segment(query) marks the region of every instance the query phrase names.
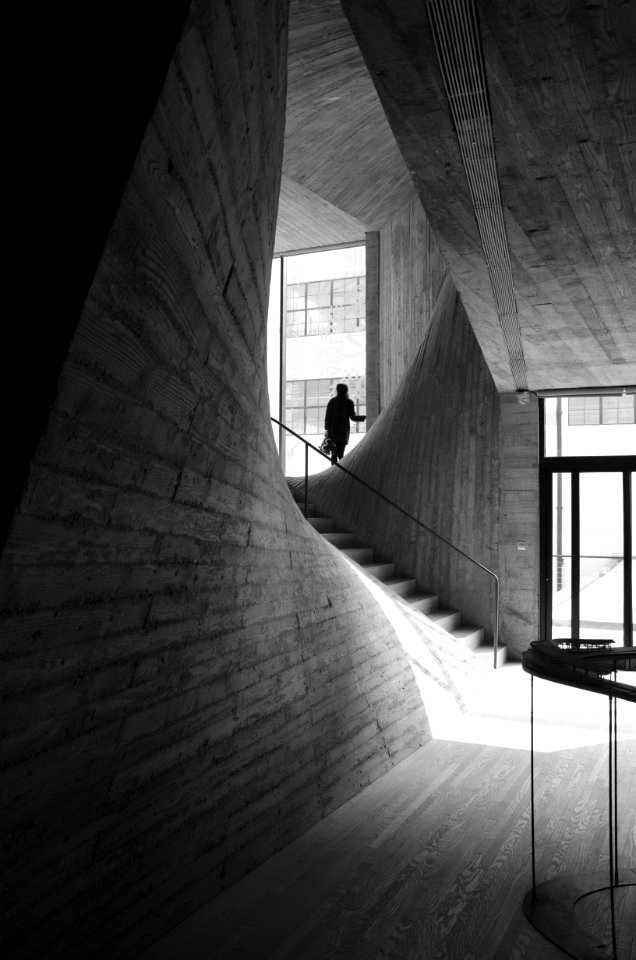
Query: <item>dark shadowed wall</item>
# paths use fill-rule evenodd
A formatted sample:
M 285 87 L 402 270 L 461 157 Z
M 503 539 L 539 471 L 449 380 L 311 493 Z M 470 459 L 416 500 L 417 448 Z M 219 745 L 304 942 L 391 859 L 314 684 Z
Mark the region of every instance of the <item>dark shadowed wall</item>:
M 388 621 L 337 554 L 302 519 L 280 472 L 269 421 L 265 364 L 265 321 L 281 162 L 285 95 L 286 3 L 282 0 L 194 3 L 130 177 L 61 373 L 53 408 L 40 441 L 2 558 L 3 755 L 4 905 L 12 956 L 72 960 L 129 956 L 375 779 L 429 737 L 427 718 L 406 658 Z

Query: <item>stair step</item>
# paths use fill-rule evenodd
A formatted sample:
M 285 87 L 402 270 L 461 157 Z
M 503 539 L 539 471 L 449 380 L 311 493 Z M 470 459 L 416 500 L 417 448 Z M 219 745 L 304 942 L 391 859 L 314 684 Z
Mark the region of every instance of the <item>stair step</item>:
M 354 543 L 354 538 L 353 534 L 346 532 L 324 532 L 323 537 L 335 546 L 342 549 L 345 548 L 353 547 Z
M 385 586 L 392 590 L 397 595 L 405 598 L 415 590 L 416 586 L 416 580 L 407 578 L 393 577 L 383 581 Z
M 494 649 L 492 644 L 481 644 L 478 648 L 474 650 L 475 655 L 481 660 L 484 660 L 488 665 L 492 665 L 494 660 Z M 497 665 L 502 666 L 507 660 L 507 648 L 505 644 L 498 643 L 497 652 Z
M 457 611 L 437 608 L 426 614 L 430 619 L 443 629 L 451 633 L 460 625 L 461 619 L 461 613 Z
M 422 592 L 416 592 L 404 598 L 411 608 L 427 614 L 436 609 L 438 605 L 438 596 L 435 594 L 429 594 Z
M 362 565 L 364 572 L 373 576 L 383 581 L 394 576 L 395 568 L 395 564 L 390 562 L 377 562 L 375 563 L 366 563 Z
M 372 547 L 350 547 L 342 549 L 342 551 L 340 551 L 350 559 L 362 565 L 365 565 L 373 561 L 374 552 Z
M 484 628 L 474 625 L 461 623 L 461 612 L 438 608 L 438 595 L 417 590 L 417 581 L 413 578 L 396 576 L 394 562 L 374 561 L 374 547 L 355 545 L 355 535 L 349 532 L 335 530 L 335 521 L 330 518 L 313 516 L 316 509 L 314 504 L 308 502 L 306 516 L 308 523 L 329 542 L 351 560 L 359 564 L 364 572 L 379 580 L 413 611 L 421 612 L 440 627 L 448 632 L 463 646 L 469 649 L 481 659 L 492 662 L 494 658 L 493 647 L 484 642 Z M 507 650 L 505 644 L 499 644 L 497 656 L 497 666 L 501 665 L 507 661 Z M 304 500 L 296 500 L 301 513 L 305 514 Z
M 308 517 L 308 522 L 317 532 L 322 533 L 333 532 L 335 524 L 334 520 L 329 518 Z
M 475 652 L 481 646 L 485 646 L 484 641 L 484 628 L 475 625 L 465 624 L 461 624 L 452 630 L 453 636 L 464 645 Z

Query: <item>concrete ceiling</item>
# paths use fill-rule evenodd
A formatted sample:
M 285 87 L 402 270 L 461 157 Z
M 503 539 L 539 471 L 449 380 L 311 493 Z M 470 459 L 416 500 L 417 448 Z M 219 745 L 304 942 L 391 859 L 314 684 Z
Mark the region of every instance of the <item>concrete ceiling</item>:
M 378 229 L 415 198 L 415 188 L 339 0 L 292 0 L 290 14 L 287 103 L 283 173 L 275 249 L 277 253 L 314 246 L 363 241 L 365 232 Z
M 632 0 L 588 3 L 491 0 L 477 5 L 487 91 L 486 126 L 493 148 L 492 162 L 501 210 L 501 231 L 522 355 L 516 362 L 504 324 L 493 254 L 484 248 L 479 198 L 471 188 L 457 120 L 452 113 L 426 3 L 409 0 L 344 0 L 346 17 L 338 0 L 292 0 L 289 45 L 289 79 L 283 180 L 276 244 L 277 252 L 363 239 L 365 231 L 379 229 L 419 195 L 499 390 L 624 386 L 636 384 L 636 16 Z M 464 0 L 445 0 L 446 5 L 465 6 Z

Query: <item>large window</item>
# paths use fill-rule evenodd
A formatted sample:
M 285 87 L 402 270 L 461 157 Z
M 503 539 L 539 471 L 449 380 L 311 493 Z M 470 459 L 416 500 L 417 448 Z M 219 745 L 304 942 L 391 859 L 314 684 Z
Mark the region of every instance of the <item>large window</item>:
M 358 276 L 301 283 L 291 284 L 286 287 L 286 336 L 291 337 L 360 331 L 365 329 L 365 276 Z
M 619 396 L 594 396 L 572 397 L 567 398 L 568 426 L 636 424 L 636 395 Z
M 636 394 L 626 391 L 612 395 L 588 395 L 549 397 L 544 400 L 544 448 L 546 457 L 589 456 L 621 456 L 636 452 Z

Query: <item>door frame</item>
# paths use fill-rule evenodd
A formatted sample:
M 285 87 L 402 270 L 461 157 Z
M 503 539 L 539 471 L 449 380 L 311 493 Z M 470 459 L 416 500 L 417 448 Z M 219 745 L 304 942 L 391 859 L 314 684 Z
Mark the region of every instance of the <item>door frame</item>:
M 544 457 L 544 447 L 543 412 L 542 410 L 540 438 L 540 576 L 541 580 L 540 597 L 540 638 L 545 642 L 551 635 L 552 609 L 552 545 L 553 539 L 552 478 L 555 473 L 569 473 L 578 475 L 588 472 L 617 472 L 623 475 L 623 501 L 624 505 L 623 546 L 625 558 L 624 601 L 623 607 L 624 645 L 633 647 L 633 564 L 626 561 L 633 556 L 632 521 L 636 491 L 632 489 L 631 477 L 636 471 L 636 456 L 572 457 Z M 578 525 L 573 525 L 572 534 L 573 569 L 572 574 L 573 585 L 580 579 L 575 574 L 574 556 L 579 554 Z M 578 512 L 578 484 L 573 484 L 572 497 L 573 511 Z

